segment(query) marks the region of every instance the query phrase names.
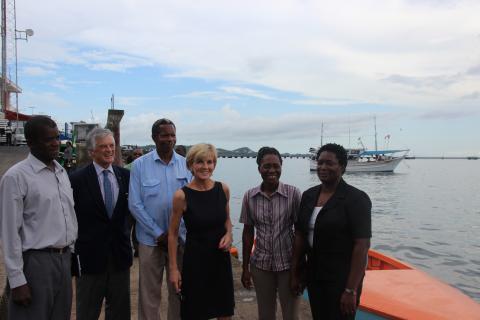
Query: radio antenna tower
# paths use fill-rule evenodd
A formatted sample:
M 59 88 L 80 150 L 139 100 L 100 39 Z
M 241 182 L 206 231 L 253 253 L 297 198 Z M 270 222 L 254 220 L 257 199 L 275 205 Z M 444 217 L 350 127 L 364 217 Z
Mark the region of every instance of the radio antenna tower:
M 8 96 L 9 98 L 9 91 L 17 91 L 12 86 L 12 84 L 16 84 L 16 79 L 11 79 L 13 70 L 15 76 L 16 76 L 15 67 L 15 58 L 16 54 L 15 45 L 15 0 L 1 0 L 2 5 L 1 16 L 2 16 L 1 23 L 2 47 L 2 76 L 1 87 L 2 95 L 1 93 L 2 111 L 5 112 L 9 106 Z
M 17 118 L 18 121 L 18 94 L 22 90 L 18 87 L 17 56 L 17 40 L 23 40 L 28 41 L 28 37 L 33 36 L 33 30 L 29 29 L 23 30 L 16 30 L 16 5 L 15 0 L 1 0 L 1 30 L 2 68 L 2 72 L 0 84 L 1 98 L 1 110 L 4 112 L 11 109 L 10 104 L 10 93 L 15 92 L 15 102 Z

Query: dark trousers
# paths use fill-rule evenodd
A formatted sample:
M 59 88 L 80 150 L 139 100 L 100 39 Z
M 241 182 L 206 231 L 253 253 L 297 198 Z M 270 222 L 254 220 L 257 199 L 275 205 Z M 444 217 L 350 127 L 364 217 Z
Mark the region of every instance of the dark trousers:
M 322 282 L 314 282 L 308 284 L 308 292 L 310 305 L 313 319 L 316 320 L 355 320 L 355 314 L 348 316 L 342 315 L 340 308 L 340 300 L 346 286 L 342 283 L 341 284 Z M 357 293 L 357 308 L 359 304 L 362 286 L 360 286 Z
M 27 251 L 23 253 L 23 257 L 24 265 L 23 270 L 29 287 L 31 292 L 32 300 L 31 304 L 27 307 L 20 306 L 14 303 L 10 293 L 8 311 L 8 319 L 15 320 L 31 319 L 46 320 L 66 320 L 70 319 L 72 296 L 72 286 L 70 269 L 71 259 L 71 252 L 68 250 L 62 254 L 58 253 L 35 251 Z
M 130 298 L 130 269 L 118 271 L 114 269 L 111 257 L 108 263 L 108 267 L 106 272 L 98 274 L 83 274 L 78 278 L 76 278 L 76 310 L 77 320 L 97 320 L 100 316 L 103 300 L 105 298 L 105 320 L 130 320 L 131 315 Z
M 138 257 L 138 249 L 139 245 L 138 241 L 136 237 L 136 221 L 132 215 L 129 215 L 129 219 L 128 220 L 129 224 L 129 228 L 131 231 L 131 239 L 132 245 L 134 252 L 134 256 L 137 257 Z

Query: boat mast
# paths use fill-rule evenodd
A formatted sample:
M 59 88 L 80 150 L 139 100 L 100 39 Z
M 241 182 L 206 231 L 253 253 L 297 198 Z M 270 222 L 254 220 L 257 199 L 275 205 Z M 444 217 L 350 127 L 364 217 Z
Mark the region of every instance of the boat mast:
M 374 116 L 374 122 L 375 138 L 375 151 L 378 151 L 377 138 L 377 133 L 376 120 L 376 116 Z
M 351 147 L 351 130 L 349 125 L 348 142 L 349 140 L 348 145 L 349 150 Z
M 323 146 L 323 134 L 324 124 L 322 121 L 321 126 L 321 142 L 320 146 Z

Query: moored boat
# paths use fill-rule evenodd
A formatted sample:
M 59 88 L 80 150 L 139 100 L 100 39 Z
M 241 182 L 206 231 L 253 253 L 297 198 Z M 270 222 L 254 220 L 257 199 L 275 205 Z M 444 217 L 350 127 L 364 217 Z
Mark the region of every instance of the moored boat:
M 408 149 L 398 150 L 389 150 L 367 151 L 364 149 L 347 149 L 348 163 L 345 171 L 350 173 L 357 172 L 393 172 L 400 162 L 405 158 L 406 154 L 409 150 Z M 317 149 L 311 147 L 310 152 L 311 155 L 310 160 L 310 171 L 316 171 L 317 169 L 316 153 Z M 395 154 L 404 152 L 402 156 L 395 156 Z
M 358 142 L 363 148 L 350 148 L 346 149 L 347 153 L 348 161 L 346 172 L 393 172 L 398 165 L 406 156 L 409 150 L 410 149 L 392 150 L 378 150 L 376 118 L 374 116 L 375 144 L 375 150 L 367 150 L 362 141 L 361 137 L 358 138 Z M 309 163 L 310 167 L 310 171 L 316 171 L 317 167 L 316 154 L 319 148 L 310 148 L 309 152 L 310 154 L 310 159 Z M 323 124 L 322 122 L 321 131 L 321 147 L 323 144 Z M 389 133 L 385 138 L 387 142 L 387 149 L 390 138 Z M 404 153 L 397 157 L 398 153 Z
M 480 304 L 454 288 L 407 264 L 371 249 L 368 254 L 368 265 L 364 282 L 360 305 L 356 316 L 356 320 L 387 319 L 414 319 L 418 320 L 455 319 L 467 320 L 480 318 Z

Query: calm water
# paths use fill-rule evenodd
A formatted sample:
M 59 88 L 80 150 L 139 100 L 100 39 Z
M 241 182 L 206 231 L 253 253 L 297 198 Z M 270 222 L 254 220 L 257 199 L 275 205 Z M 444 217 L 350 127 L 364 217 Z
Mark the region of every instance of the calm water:
M 480 302 L 480 160 L 408 160 L 402 162 L 394 174 L 346 174 L 344 177 L 347 182 L 367 192 L 373 203 L 372 221 L 373 225 L 372 247 L 417 267 L 456 287 L 474 299 Z M 243 225 L 238 222 L 243 195 L 245 191 L 261 182 L 254 159 L 220 159 L 214 175 L 216 179 L 227 183 L 231 189 L 231 213 L 234 226 L 234 243 L 241 248 L 241 233 Z M 303 191 L 319 183 L 316 174 L 309 171 L 308 159 L 284 159 L 282 181 L 297 186 Z

